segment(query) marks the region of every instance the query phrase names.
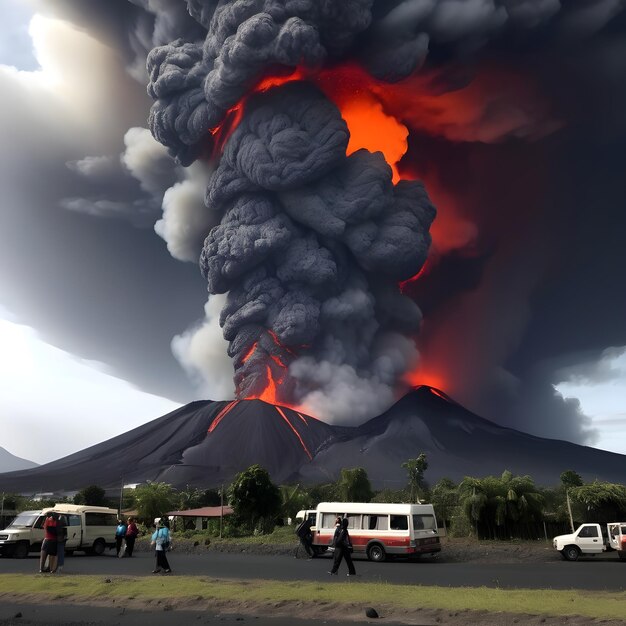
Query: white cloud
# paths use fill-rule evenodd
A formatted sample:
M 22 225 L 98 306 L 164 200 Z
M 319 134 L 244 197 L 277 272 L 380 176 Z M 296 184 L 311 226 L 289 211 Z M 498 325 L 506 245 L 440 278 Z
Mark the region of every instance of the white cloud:
M 167 399 L 142 392 L 127 382 L 108 374 L 102 364 L 81 360 L 40 340 L 34 330 L 0 318 L 0 343 L 2 350 L 0 361 L 0 445 L 15 455 L 40 463 L 52 461 L 132 429 L 175 409 L 181 405 Z
M 595 447 L 606 450 L 626 454 L 626 347 L 606 349 L 599 361 L 583 363 L 562 371 L 568 375 L 564 382 L 554 386 L 563 397 L 579 399 L 582 411 L 592 419 L 592 425 L 597 428 L 598 438 Z

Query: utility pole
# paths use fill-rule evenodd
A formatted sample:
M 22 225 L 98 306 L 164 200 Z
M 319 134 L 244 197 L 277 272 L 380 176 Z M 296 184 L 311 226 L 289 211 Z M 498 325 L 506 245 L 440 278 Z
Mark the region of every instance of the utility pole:
M 219 535 L 220 539 L 222 538 L 223 518 L 223 511 L 224 505 L 223 498 L 224 484 L 222 483 L 220 491 L 221 502 L 220 519 L 220 530 Z
M 122 512 L 123 495 L 124 481 L 124 477 L 122 476 L 120 489 L 119 508 L 119 516 L 121 520 Z
M 569 489 L 566 488 L 566 499 L 569 516 L 571 528 L 571 532 L 574 533 L 575 529 L 574 526 L 572 513 L 570 500 L 569 493 Z

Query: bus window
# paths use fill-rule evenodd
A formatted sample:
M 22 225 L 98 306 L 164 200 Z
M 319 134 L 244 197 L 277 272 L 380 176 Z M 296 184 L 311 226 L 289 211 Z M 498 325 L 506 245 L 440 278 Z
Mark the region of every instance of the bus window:
M 348 523 L 348 529 L 360 529 L 361 527 L 361 517 L 363 517 L 359 514 L 349 514 L 347 515 Z
M 322 513 L 322 528 L 327 529 L 335 529 L 335 521 L 339 514 L 331 513 Z
M 436 529 L 434 516 L 429 514 L 423 515 L 419 514 L 415 514 L 413 517 L 413 524 L 414 530 L 434 530 Z
M 389 520 L 388 515 L 363 515 L 363 529 L 370 530 L 389 530 Z
M 408 530 L 408 516 L 404 515 L 390 515 L 390 526 L 391 530 Z

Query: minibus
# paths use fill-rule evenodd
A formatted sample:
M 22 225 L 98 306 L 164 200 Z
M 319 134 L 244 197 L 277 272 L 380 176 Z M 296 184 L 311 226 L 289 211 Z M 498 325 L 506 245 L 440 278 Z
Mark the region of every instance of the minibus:
M 317 553 L 323 553 L 331 546 L 336 526 L 336 517 L 347 518 L 349 531 L 355 555 L 363 554 L 373 561 L 384 561 L 387 557 L 396 556 L 418 557 L 425 555 L 433 555 L 441 551 L 441 544 L 433 504 L 346 503 L 338 502 L 323 502 L 318 505 L 313 543 Z

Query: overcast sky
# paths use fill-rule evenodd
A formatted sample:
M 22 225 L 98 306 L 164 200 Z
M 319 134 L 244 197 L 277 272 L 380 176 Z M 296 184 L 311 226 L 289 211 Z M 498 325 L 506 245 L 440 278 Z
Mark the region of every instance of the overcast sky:
M 168 201 L 184 199 L 192 207 L 202 203 L 202 173 L 179 169 L 149 134 L 146 116 L 152 103 L 146 92 L 145 56 L 148 48 L 196 30 L 185 19 L 162 19 L 179 2 L 103 0 L 86 4 L 70 0 L 0 0 L 0 328 L 0 447 L 42 464 L 142 424 L 196 398 L 231 399 L 232 369 L 218 338 L 196 358 L 207 361 L 208 382 L 188 365 L 192 332 L 216 312 L 207 307 L 206 283 L 191 258 L 198 250 L 173 249 L 154 229 Z M 541 436 L 564 439 L 626 454 L 626 289 L 624 284 L 626 216 L 623 155 L 626 147 L 626 55 L 623 10 L 588 1 L 588 16 L 571 11 L 554 28 L 558 45 L 550 42 L 557 12 L 531 38 L 541 50 L 500 42 L 482 50 L 481 62 L 494 57 L 512 63 L 507 86 L 533 69 L 533 93 L 523 114 L 543 119 L 504 128 L 496 101 L 461 129 L 447 125 L 437 132 L 417 134 L 415 162 L 429 161 L 441 226 L 455 213 L 480 234 L 450 250 L 435 250 L 434 269 L 412 293 L 425 315 L 420 348 L 438 371 L 445 371 L 446 390 L 468 408 L 497 423 Z M 444 63 L 451 53 L 432 45 L 437 63 Z M 541 106 L 552 113 L 541 117 Z

